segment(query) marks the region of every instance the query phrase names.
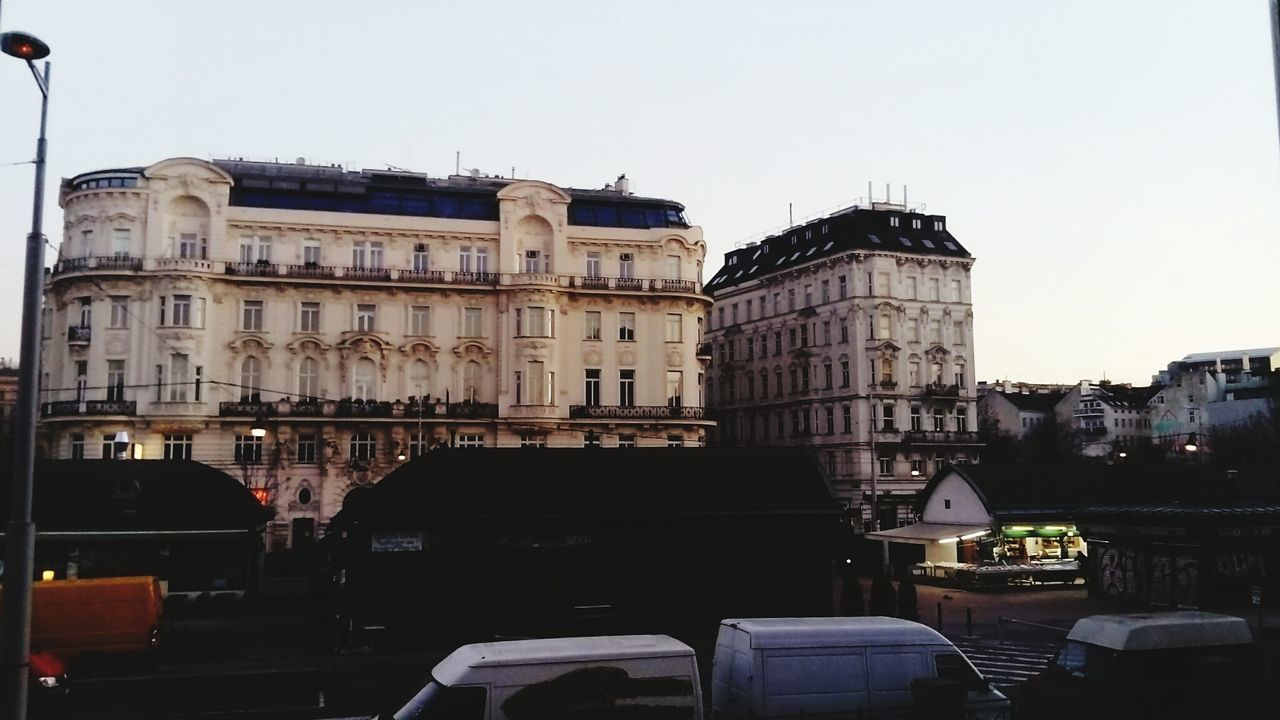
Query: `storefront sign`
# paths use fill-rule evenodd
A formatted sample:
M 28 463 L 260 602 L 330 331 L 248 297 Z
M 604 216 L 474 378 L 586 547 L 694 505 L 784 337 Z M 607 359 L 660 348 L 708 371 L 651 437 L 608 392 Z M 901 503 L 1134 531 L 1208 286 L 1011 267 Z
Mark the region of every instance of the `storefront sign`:
M 387 532 L 385 533 L 373 533 L 372 538 L 371 552 L 414 552 L 423 550 L 423 534 L 419 532 Z

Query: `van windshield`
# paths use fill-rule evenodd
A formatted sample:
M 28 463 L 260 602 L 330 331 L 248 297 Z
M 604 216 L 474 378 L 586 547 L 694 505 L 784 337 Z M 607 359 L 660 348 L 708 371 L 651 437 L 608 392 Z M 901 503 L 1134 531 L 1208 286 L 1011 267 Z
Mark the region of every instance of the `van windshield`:
M 482 720 L 485 715 L 486 691 L 484 687 L 446 686 L 433 679 L 407 703 L 390 717 L 394 720 Z

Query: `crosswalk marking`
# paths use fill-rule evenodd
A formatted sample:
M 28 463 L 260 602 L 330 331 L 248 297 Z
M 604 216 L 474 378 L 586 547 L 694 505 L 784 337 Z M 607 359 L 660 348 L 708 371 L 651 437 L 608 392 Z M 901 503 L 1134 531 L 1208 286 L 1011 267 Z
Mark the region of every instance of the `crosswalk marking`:
M 952 638 L 952 640 L 984 677 L 995 685 L 1006 687 L 1022 683 L 1044 670 L 1055 655 L 1058 648 L 1056 643 L 998 642 L 987 639 L 963 637 Z

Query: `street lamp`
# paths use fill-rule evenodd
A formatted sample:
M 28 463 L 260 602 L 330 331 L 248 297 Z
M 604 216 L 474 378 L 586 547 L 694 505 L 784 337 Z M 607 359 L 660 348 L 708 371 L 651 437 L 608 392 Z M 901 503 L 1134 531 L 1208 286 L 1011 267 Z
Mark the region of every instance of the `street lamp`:
M 0 699 L 0 719 L 19 720 L 26 717 L 30 650 L 31 592 L 33 579 L 35 527 L 32 518 L 32 502 L 39 360 L 39 336 L 45 241 L 42 224 L 50 66 L 47 61 L 41 74 L 32 62 L 47 57 L 50 52 L 48 45 L 31 35 L 23 32 L 0 33 L 0 50 L 27 63 L 42 94 L 40 127 L 36 150 L 32 225 L 26 244 L 18 387 L 10 515 L 5 537 L 5 597 L 3 622 L 0 626 Z
M 1196 453 L 1199 449 L 1196 433 L 1190 433 L 1186 443 L 1185 442 L 1184 449 L 1190 453 Z

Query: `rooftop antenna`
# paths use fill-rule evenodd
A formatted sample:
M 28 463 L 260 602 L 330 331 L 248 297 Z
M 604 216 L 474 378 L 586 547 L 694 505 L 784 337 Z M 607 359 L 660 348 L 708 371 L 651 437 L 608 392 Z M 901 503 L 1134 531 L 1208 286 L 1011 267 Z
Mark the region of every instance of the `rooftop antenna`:
M 788 205 L 789 222 L 789 226 L 794 226 L 793 213 L 793 203 L 789 202 Z
M 868 180 L 868 186 L 867 201 L 869 205 L 874 203 L 873 192 L 873 181 Z
M 908 205 L 907 192 L 908 186 L 904 183 L 903 196 L 903 201 L 904 209 Z
M 513 165 L 511 169 L 511 173 L 510 177 L 514 180 L 516 176 L 516 169 L 514 165 Z
M 460 150 L 455 152 L 455 175 L 460 175 Z
M 398 172 L 402 172 L 407 173 L 411 172 L 411 171 L 401 167 L 388 163 L 383 164 L 390 170 Z
M 885 203 L 891 203 L 891 187 L 890 183 L 886 183 L 886 196 Z

